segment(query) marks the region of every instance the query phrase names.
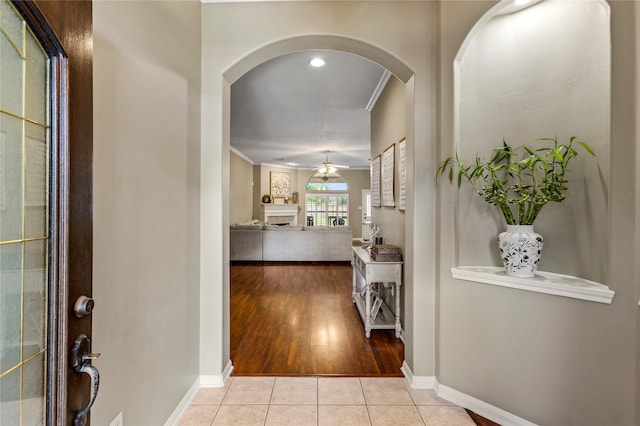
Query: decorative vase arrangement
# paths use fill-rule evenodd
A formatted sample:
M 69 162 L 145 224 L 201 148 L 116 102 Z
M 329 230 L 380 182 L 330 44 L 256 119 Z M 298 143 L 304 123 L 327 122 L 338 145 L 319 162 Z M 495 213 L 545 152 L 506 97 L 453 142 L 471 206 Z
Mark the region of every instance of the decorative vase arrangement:
M 534 232 L 533 225 L 506 225 L 506 231 L 499 234 L 498 239 L 500 254 L 502 260 L 507 274 L 512 276 L 523 277 L 531 277 L 535 276 L 541 256 L 543 244 L 543 240 L 542 236 Z
M 562 202 L 565 198 L 564 193 L 567 189 L 565 177 L 569 162 L 579 155 L 573 144 L 577 144 L 590 154 L 595 156 L 591 146 L 574 136 L 565 144 L 559 143 L 557 138 L 542 138 L 537 140 L 546 146 L 529 148 L 525 146 L 514 148 L 503 141 L 502 147 L 494 149 L 493 154 L 488 161 L 477 155 L 471 164 L 464 164 L 458 156 L 446 158 L 436 170 L 436 184 L 440 176 L 446 175 L 452 183 L 455 177 L 459 188 L 465 180 L 487 202 L 499 208 L 507 224 L 506 231 L 501 233 L 498 238 L 501 259 L 508 275 L 519 277 L 534 277 L 540 261 L 543 242 L 543 237 L 533 231 L 534 222 L 543 207 L 549 202 Z

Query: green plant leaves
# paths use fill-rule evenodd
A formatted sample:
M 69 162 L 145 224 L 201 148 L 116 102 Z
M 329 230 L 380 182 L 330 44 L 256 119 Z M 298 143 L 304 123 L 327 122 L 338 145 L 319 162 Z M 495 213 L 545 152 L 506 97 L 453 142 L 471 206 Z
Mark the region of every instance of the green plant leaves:
M 593 156 L 595 157 L 596 155 L 593 150 L 587 143 L 583 141 L 579 141 L 578 143 L 589 153 Z
M 578 156 L 578 151 L 572 147 L 576 141 L 586 151 L 594 157 L 595 153 L 587 143 L 572 135 L 567 144 L 560 144 L 556 138 L 539 138 L 537 142 L 545 142 L 547 146 L 533 148 L 524 146 L 513 149 L 504 139 L 502 146 L 495 149 L 488 161 L 477 155 L 471 165 L 465 165 L 458 156 L 446 158 L 437 169 L 435 179 L 437 185 L 439 176 L 447 173 L 450 183 L 456 178 L 459 189 L 464 181 L 468 182 L 485 201 L 500 208 L 507 224 L 532 225 L 543 207 L 549 202 L 561 202 L 566 196 L 562 193 L 567 190 L 565 175 L 570 160 Z

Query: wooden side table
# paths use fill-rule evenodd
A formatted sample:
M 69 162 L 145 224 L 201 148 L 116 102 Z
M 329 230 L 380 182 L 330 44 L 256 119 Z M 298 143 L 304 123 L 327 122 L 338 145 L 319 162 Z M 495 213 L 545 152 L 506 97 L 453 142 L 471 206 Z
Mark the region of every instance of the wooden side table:
M 400 289 L 402 282 L 402 261 L 384 262 L 373 261 L 367 248 L 359 246 L 353 246 L 353 259 L 352 263 L 353 269 L 353 280 L 352 301 L 355 303 L 364 325 L 366 338 L 370 338 L 371 329 L 395 329 L 395 335 L 398 339 L 401 333 L 400 312 Z M 394 283 L 395 314 L 384 302 L 380 305 L 378 314 L 372 319 L 372 302 L 373 287 L 381 283 Z M 363 294 L 357 289 L 358 274 L 363 277 L 365 284 Z

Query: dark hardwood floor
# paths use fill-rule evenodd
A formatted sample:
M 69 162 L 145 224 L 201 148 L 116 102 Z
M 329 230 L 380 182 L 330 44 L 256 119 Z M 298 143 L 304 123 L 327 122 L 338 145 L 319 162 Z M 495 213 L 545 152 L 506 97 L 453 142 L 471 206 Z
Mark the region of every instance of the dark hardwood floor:
M 352 269 L 350 263 L 317 263 L 239 262 L 231 264 L 231 358 L 234 365 L 233 376 L 324 376 L 403 377 L 400 368 L 404 358 L 404 346 L 400 339 L 396 339 L 393 330 L 372 330 L 370 339 L 365 338 L 362 322 L 351 299 L 352 279 Z M 478 426 L 501 426 L 468 410 L 467 411 Z
M 373 330 L 369 339 L 365 337 L 362 322 L 351 299 L 352 269 L 350 263 L 301 263 L 258 262 L 254 263 L 231 263 L 231 357 L 234 367 L 233 375 L 240 376 L 276 375 L 281 376 L 307 376 L 312 375 L 402 377 L 400 369 L 404 358 L 404 345 L 400 339 L 395 338 L 393 330 Z

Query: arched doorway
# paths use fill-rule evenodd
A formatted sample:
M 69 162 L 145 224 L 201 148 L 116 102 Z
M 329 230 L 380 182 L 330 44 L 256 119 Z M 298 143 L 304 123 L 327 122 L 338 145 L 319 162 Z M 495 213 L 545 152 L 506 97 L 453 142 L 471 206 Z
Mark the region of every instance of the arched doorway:
M 330 38 L 321 37 L 318 41 L 311 37 L 304 37 L 309 40 L 295 40 L 298 47 L 293 51 L 302 51 L 299 47 L 299 43 L 303 44 L 307 43 L 314 49 L 318 49 L 327 50 L 327 45 L 335 46 L 339 45 L 343 46 L 346 44 L 350 45 L 349 49 L 343 47 L 338 51 L 353 54 L 365 50 L 361 43 L 346 39 L 342 39 L 338 40 L 332 37 Z M 273 50 L 272 57 L 284 57 L 291 53 L 287 50 L 292 49 L 288 46 L 282 46 L 282 43 L 277 43 L 272 46 Z M 234 82 L 239 80 L 249 70 L 242 72 L 238 72 L 233 66 L 224 76 L 233 75 L 236 80 L 232 81 L 227 81 L 231 87 L 234 83 Z M 410 75 L 410 71 L 405 69 L 403 66 L 399 66 L 394 69 L 394 71 L 404 75 Z M 251 62 L 246 58 L 235 65 L 237 66 L 242 66 L 253 62 Z M 228 296 L 225 296 L 225 300 L 231 293 L 229 285 L 225 285 L 225 291 Z M 394 58 L 386 58 L 386 63 L 394 64 Z M 278 346 L 271 350 L 276 352 L 282 348 Z M 271 57 L 267 57 L 263 63 L 272 59 Z M 280 49 L 285 50 L 285 54 L 280 52 Z M 240 356 L 240 354 L 236 350 L 236 356 Z M 319 374 L 326 374 L 326 372 L 319 372 Z M 262 371 L 261 373 L 265 374 L 269 372 Z M 247 374 L 244 371 L 240 374 Z M 250 68 L 250 70 L 254 70 L 256 68 Z M 303 373 L 303 371 L 299 371 L 298 373 Z M 257 68 L 260 64 L 255 65 Z M 344 372 L 344 374 L 348 374 L 348 372 Z M 229 144 L 231 139 L 229 138 Z M 298 335 L 295 332 L 294 335 Z
M 406 38 L 419 38 L 432 47 L 436 45 L 431 26 L 424 27 L 424 16 L 435 18 L 435 9 L 429 4 L 411 4 L 399 13 L 408 18 L 419 9 L 420 19 L 409 19 L 414 32 L 405 31 L 407 24 L 395 15 L 392 20 L 377 14 L 376 19 L 384 21 L 387 29 L 398 35 L 383 36 L 368 23 L 350 22 L 346 30 L 331 33 L 347 35 L 300 35 L 307 31 L 274 28 L 281 36 L 258 35 L 256 40 L 233 47 L 235 54 L 231 55 L 224 48 L 227 42 L 217 40 L 215 26 L 203 27 L 203 98 L 201 194 L 201 308 L 201 376 L 218 382 L 233 368 L 227 358 L 229 351 L 229 312 L 228 219 L 225 206 L 228 201 L 229 136 L 230 86 L 241 75 L 256 65 L 279 55 L 306 49 L 332 49 L 356 54 L 374 61 L 393 72 L 406 85 L 408 112 L 407 127 L 408 157 L 411 163 L 408 168 L 408 205 L 406 217 L 411 224 L 408 228 L 405 277 L 408 285 L 404 288 L 410 300 L 414 295 L 413 276 L 419 276 L 419 292 L 427 294 L 420 300 L 428 300 L 427 305 L 434 303 L 435 261 L 435 192 L 427 177 L 435 167 L 435 63 L 429 61 L 429 49 L 424 50 L 424 43 L 410 43 Z M 406 327 L 406 346 L 411 353 L 406 356 L 407 364 L 418 360 L 423 374 L 433 375 L 435 367 L 434 359 L 435 309 L 414 309 L 410 306 Z M 283 26 L 301 27 L 318 18 L 318 10 L 305 12 L 306 18 L 301 18 L 300 9 L 284 11 L 297 17 Z M 421 178 L 414 177 L 413 156 L 428 158 L 434 163 L 416 172 Z M 203 10 L 203 20 L 213 25 L 222 17 L 215 14 L 217 7 Z M 414 323 L 427 324 L 421 326 L 421 337 L 414 340 Z M 420 251 L 423 258 L 418 264 L 412 261 L 415 251 Z M 335 8 L 327 8 L 322 12 L 335 17 Z M 222 82 L 216 78 L 217 71 L 223 75 Z M 415 115 L 415 106 L 421 115 L 418 120 Z M 278 19 L 284 19 L 283 12 L 278 12 Z M 420 211 L 420 220 L 416 219 L 415 211 Z M 422 196 L 415 198 L 414 193 L 420 191 Z M 253 8 L 245 12 L 252 14 L 257 10 Z M 368 36 L 356 36 L 364 31 Z M 413 352 L 423 352 L 417 356 Z

